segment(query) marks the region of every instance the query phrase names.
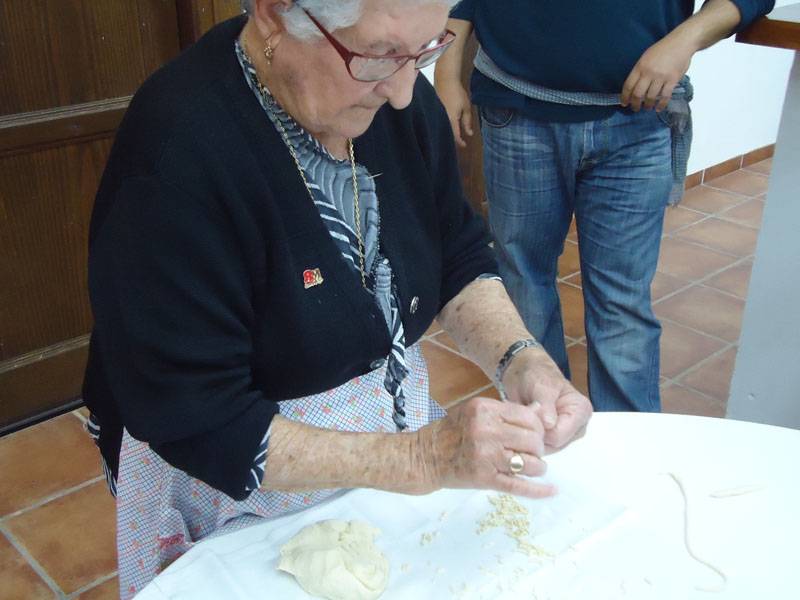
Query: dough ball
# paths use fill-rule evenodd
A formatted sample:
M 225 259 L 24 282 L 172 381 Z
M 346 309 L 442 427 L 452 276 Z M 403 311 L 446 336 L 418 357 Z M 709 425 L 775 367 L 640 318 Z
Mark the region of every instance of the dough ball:
M 374 539 L 380 534 L 380 530 L 366 523 L 357 521 L 330 520 L 319 522 L 304 528 L 280 549 L 281 558 L 278 568 L 293 575 L 304 590 L 313 595 L 333 600 L 373 600 L 379 597 L 388 584 L 389 564 L 386 558 L 374 544 Z

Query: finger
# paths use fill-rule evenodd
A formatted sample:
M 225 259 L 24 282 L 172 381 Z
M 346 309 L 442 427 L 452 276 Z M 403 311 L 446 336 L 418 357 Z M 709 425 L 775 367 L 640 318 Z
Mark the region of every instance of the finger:
M 564 447 L 584 434 L 591 414 L 589 410 L 579 410 L 574 412 L 561 413 L 557 427 L 546 432 L 544 439 L 546 445 L 556 450 Z
M 647 77 L 641 77 L 634 87 L 631 94 L 630 107 L 635 112 L 641 111 L 642 103 L 651 84 L 652 80 Z
M 532 405 L 541 419 L 545 429 L 551 429 L 556 425 L 558 418 L 556 403 L 560 396 L 562 391 L 560 386 L 556 386 L 545 383 L 538 383 L 534 386 L 533 393 L 534 401 Z
M 504 447 L 512 453 L 516 452 L 529 454 L 537 456 L 544 456 L 545 450 L 545 441 L 544 436 L 540 433 L 534 433 L 529 429 L 527 429 L 513 425 L 505 424 L 500 432 L 501 439 L 500 440 Z
M 621 105 L 626 108 L 630 103 L 632 94 L 635 86 L 640 77 L 638 69 L 634 68 L 624 83 L 621 95 Z
M 465 147 L 466 145 L 465 141 L 461 138 L 461 132 L 458 117 L 449 120 L 450 122 L 456 144 L 461 147 Z
M 676 83 L 667 82 L 664 86 L 661 93 L 661 99 L 660 99 L 655 111 L 660 112 L 666 109 L 671 99 Z
M 473 127 L 472 129 L 473 122 L 472 111 L 471 106 L 468 105 L 463 111 L 461 121 L 462 130 L 466 135 L 471 137 L 473 134 Z
M 508 424 L 517 426 L 541 435 L 544 433 L 544 427 L 542 422 L 534 407 L 511 403 L 497 403 L 496 408 L 501 419 Z
M 492 486 L 495 490 L 519 496 L 535 499 L 547 498 L 556 494 L 558 489 L 553 485 L 537 482 L 524 478 L 499 473 L 494 481 Z
M 519 474 L 531 477 L 541 477 L 547 472 L 547 463 L 538 456 L 529 453 L 511 449 L 507 449 L 503 454 L 503 463 L 497 470 L 508 475 L 514 475 L 510 468 L 510 462 L 512 457 L 516 454 L 522 457 L 524 465 L 523 470 Z
M 568 445 L 584 437 L 588 428 L 584 425 L 570 439 L 565 442 L 561 440 L 556 440 L 551 443 L 551 439 L 545 438 L 545 456 L 555 453 L 563 449 Z M 555 440 L 554 436 L 553 440 Z
M 660 99 L 662 89 L 664 85 L 662 81 L 654 80 L 651 84 L 646 93 L 644 103 L 644 108 L 649 110 L 654 108 L 656 104 Z

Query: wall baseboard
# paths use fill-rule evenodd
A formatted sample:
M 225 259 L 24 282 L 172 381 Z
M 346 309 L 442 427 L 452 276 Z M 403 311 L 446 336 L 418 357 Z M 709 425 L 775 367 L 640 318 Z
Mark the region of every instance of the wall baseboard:
M 761 161 L 773 157 L 775 145 L 771 144 L 738 156 L 737 156 L 687 176 L 685 182 L 685 189 L 690 189 L 716 178 L 733 172 Z

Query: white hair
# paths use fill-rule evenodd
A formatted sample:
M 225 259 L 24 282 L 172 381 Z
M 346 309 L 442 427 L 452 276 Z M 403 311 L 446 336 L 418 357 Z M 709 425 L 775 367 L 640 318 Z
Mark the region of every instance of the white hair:
M 363 9 L 363 0 L 295 0 L 290 8 L 282 14 L 284 25 L 288 33 L 294 37 L 306 41 L 318 40 L 322 35 L 315 25 L 310 20 L 303 10 L 307 10 L 330 32 L 354 25 L 362 15 Z M 461 0 L 388 0 L 408 4 L 441 4 L 451 8 Z M 241 0 L 242 9 L 246 14 L 252 10 L 253 0 Z

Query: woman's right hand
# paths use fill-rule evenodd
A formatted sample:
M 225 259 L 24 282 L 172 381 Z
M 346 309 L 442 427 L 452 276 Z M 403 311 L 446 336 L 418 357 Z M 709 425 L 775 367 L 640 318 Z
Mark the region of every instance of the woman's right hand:
M 524 461 L 523 475 L 534 477 L 544 475 L 547 466 L 541 458 L 545 454 L 544 427 L 534 407 L 502 402 L 487 398 L 474 398 L 449 410 L 447 416 L 416 431 L 418 460 L 422 464 L 427 485 L 430 489 L 457 488 L 490 489 L 532 498 L 542 498 L 556 493 L 554 486 L 515 476 L 510 472 L 509 463 L 513 454 L 520 454 Z
M 472 107 L 469 95 L 459 80 L 437 77 L 435 85 L 438 97 L 444 106 L 450 121 L 456 143 L 461 147 L 466 147 L 465 136 L 473 136 L 472 121 Z

